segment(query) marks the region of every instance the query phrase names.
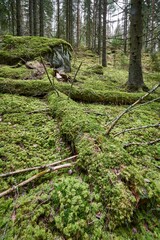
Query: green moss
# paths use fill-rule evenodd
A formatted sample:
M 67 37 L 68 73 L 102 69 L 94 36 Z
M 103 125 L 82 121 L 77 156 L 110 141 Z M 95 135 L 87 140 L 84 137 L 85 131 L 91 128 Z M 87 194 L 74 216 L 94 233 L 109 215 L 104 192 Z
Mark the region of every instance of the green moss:
M 85 102 L 90 103 L 114 104 L 118 105 L 123 104 L 130 104 L 134 102 L 139 98 L 145 94 L 143 93 L 130 93 L 118 91 L 105 91 L 97 90 L 86 88 L 84 88 L 76 86 L 71 89 L 70 85 L 62 83 L 55 82 L 55 85 L 58 90 L 70 96 L 73 100 Z M 0 92 L 3 93 L 10 93 L 23 95 L 28 96 L 43 96 L 50 92 L 52 90 L 53 90 L 47 78 L 46 78 L 42 80 L 26 80 L 28 81 L 20 80 L 16 80 L 16 81 L 9 79 L 0 78 Z M 148 96 L 145 100 L 145 101 L 152 100 L 152 99 L 157 97 L 156 93 Z
M 52 53 L 53 48 L 56 46 L 62 45 L 67 49 L 71 50 L 72 52 L 72 48 L 70 44 L 65 41 L 61 39 L 52 38 L 38 37 L 25 36 L 21 37 L 14 37 L 9 35 L 7 36 L 3 36 L 2 40 L 3 44 L 2 48 L 0 50 L 0 63 L 3 64 L 7 64 L 5 63 L 12 65 L 18 62 L 22 59 L 28 61 L 26 60 L 31 60 L 36 58 L 37 57 L 44 56 L 48 54 Z
M 0 199 L 0 238 L 8 240 L 17 239 L 88 239 L 95 240 L 100 239 L 104 240 L 108 239 L 123 240 L 160 239 L 159 210 L 160 180 L 159 176 L 158 161 L 160 157 L 160 145 L 132 146 L 124 149 L 123 145 L 129 142 L 148 142 L 159 138 L 159 132 L 156 127 L 124 133 L 114 138 L 114 134 L 129 128 L 158 123 L 159 119 L 159 102 L 145 105 L 139 105 L 133 110 L 123 116 L 113 130 L 108 138 L 104 136 L 111 121 L 128 106 L 118 104 L 130 104 L 145 93 L 140 92 L 131 94 L 125 92 L 124 88 L 120 88 L 125 82 L 128 75 L 126 71 L 109 67 L 103 69 L 103 76 L 91 72 L 98 61 L 96 54 L 87 58 L 83 59 L 84 63 L 79 71 L 72 89 L 69 84 L 55 81 L 56 86 L 60 93 L 59 97 L 54 93 L 49 95 L 49 103 L 34 98 L 14 95 L 15 93 L 28 96 L 43 96 L 51 91 L 48 79 L 27 81 L 20 80 L 24 76 L 23 67 L 15 70 L 7 67 L 2 67 L 0 83 L 0 168 L 0 173 L 38 165 L 43 165 L 68 156 L 72 153 L 78 155 L 76 164 L 72 171 L 64 170 L 48 174 L 5 197 Z M 27 179 L 38 171 L 34 171 L 6 178 L 1 178 L 0 182 L 2 191 Z M 159 73 L 154 73 L 144 74 L 149 89 L 159 82 Z M 152 99 L 159 96 L 159 89 L 147 99 Z M 76 71 L 81 59 L 77 59 L 77 62 L 73 68 L 74 72 Z M 69 99 L 67 95 L 69 95 L 78 102 Z M 12 80 L 16 74 L 19 80 Z M 88 101 L 93 104 L 83 104 Z M 1 94 L 6 92 L 14 94 Z M 70 74 L 74 78 L 74 73 Z M 50 74 L 52 70 L 48 69 Z
M 0 172 L 7 172 L 28 167 L 39 165 L 43 165 L 65 157 L 66 157 L 67 153 L 69 154 L 69 150 L 59 137 L 59 130 L 57 124 L 45 111 L 41 113 L 41 112 L 34 113 L 35 110 L 38 111 L 47 107 L 45 103 L 35 99 L 11 95 L 0 95 L 0 110 L 2 117 L 0 124 L 1 131 L 0 152 Z M 30 173 L 21 175 L 16 178 L 10 177 L 6 179 L 0 178 L 1 185 L 1 190 L 7 189 L 8 187 L 16 184 L 16 181 L 21 181 L 27 178 L 34 173 Z
M 97 188 L 101 196 L 102 201 L 106 210 L 106 215 L 107 227 L 110 229 L 126 224 L 130 224 L 136 213 L 139 209 L 136 207 L 138 203 L 142 208 L 154 206 L 156 209 L 158 202 L 159 186 L 156 184 L 159 178 L 158 170 L 153 170 L 156 168 L 152 164 L 152 176 L 150 176 L 150 180 L 153 184 L 147 185 L 149 184 L 145 180 L 151 170 L 150 160 L 146 164 L 146 170 L 144 171 L 143 161 L 138 165 L 137 160 L 132 154 L 123 149 L 123 148 L 119 141 L 104 137 L 105 130 L 96 117 L 92 115 L 86 115 L 83 111 L 83 107 L 72 101 L 67 99 L 68 98 L 62 95 L 59 98 L 52 94 L 49 99 L 50 105 L 54 113 L 61 123 L 61 135 L 74 144 L 75 150 L 78 154 L 78 167 L 82 168 L 82 170 L 86 172 L 88 177 L 86 179 L 92 187 Z M 143 200 L 145 197 L 145 206 Z M 157 199 L 156 203 L 153 198 Z
M 3 93 L 17 94 L 27 96 L 43 96 L 47 94 L 48 94 L 48 92 L 52 90 L 50 83 L 48 81 L 36 80 L 26 80 L 28 81 L 20 80 L 15 80 L 15 81 L 10 79 L 0 78 L 0 92 Z
M 1 77 L 4 78 L 19 79 L 25 79 L 32 78 L 34 75 L 34 71 L 30 69 L 27 69 L 25 66 L 17 67 L 12 68 L 14 67 L 5 66 L 1 66 L 0 71 L 0 79 Z

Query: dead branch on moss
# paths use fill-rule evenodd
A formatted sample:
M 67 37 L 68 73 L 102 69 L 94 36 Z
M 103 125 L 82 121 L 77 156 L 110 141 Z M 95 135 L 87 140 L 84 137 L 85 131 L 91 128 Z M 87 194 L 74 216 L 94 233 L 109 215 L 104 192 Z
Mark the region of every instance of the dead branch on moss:
M 132 128 L 126 129 L 120 132 L 115 134 L 114 137 L 121 135 L 119 134 L 124 134 L 124 133 L 136 130 L 144 129 L 149 128 L 156 127 L 154 128 L 159 127 L 160 127 L 160 123 L 156 124 L 155 124 L 143 126 Z
M 40 177 L 46 174 L 47 173 L 59 170 L 65 168 L 71 167 L 73 166 L 73 162 L 71 165 L 71 163 L 67 163 L 67 164 L 60 165 L 53 167 L 51 167 L 39 173 L 24 181 L 20 183 L 15 186 L 12 187 L 7 190 L 6 190 L 1 193 L 0 194 L 0 198 L 7 195 L 12 192 L 16 190 L 17 190 L 17 188 L 21 187 L 27 184 Z
M 50 108 L 43 108 L 45 109 L 40 109 L 28 112 L 29 111 L 20 111 L 22 112 L 18 111 L 10 112 L 5 112 L 1 113 L 1 115 L 10 114 L 19 114 L 23 113 L 28 114 L 41 113 L 50 111 Z
M 20 169 L 15 171 L 2 174 L 0 174 L 0 177 L 5 177 L 12 176 L 16 174 L 27 172 L 35 170 L 43 169 L 52 167 L 57 165 L 63 162 L 64 162 L 76 159 L 77 155 L 76 155 L 69 157 L 62 160 L 60 160 L 56 162 L 51 163 L 46 165 L 33 167 L 24 169 Z
M 137 100 L 126 109 L 118 116 L 112 121 L 110 126 L 106 132 L 106 136 L 107 134 L 108 136 L 117 123 L 122 117 L 122 116 L 128 112 L 136 105 L 146 97 L 155 91 L 160 85 L 160 82 L 159 84 L 155 86 L 149 91 L 144 95 Z
M 140 106 L 146 105 L 156 101 L 160 100 L 160 97 L 154 99 L 141 104 L 138 106 L 135 107 L 138 108 Z
M 51 85 L 51 86 L 56 93 L 59 98 L 59 93 L 56 88 L 54 82 L 55 81 L 52 81 L 50 77 L 46 67 L 43 61 L 42 56 L 41 57 L 41 61 L 44 68 L 46 74 Z
M 160 138 L 149 142 L 147 142 L 136 143 L 134 142 L 125 144 L 125 145 L 122 147 L 127 148 L 131 146 L 138 146 L 149 145 L 153 145 L 158 143 L 159 141 L 160 143 Z

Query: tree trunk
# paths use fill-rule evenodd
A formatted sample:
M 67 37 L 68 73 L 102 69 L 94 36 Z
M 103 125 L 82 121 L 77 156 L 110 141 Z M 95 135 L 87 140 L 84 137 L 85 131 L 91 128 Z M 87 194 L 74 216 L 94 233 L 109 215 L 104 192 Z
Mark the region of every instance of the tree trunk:
M 15 25 L 16 21 L 15 16 L 15 8 L 16 10 L 15 1 L 13 0 L 10 1 L 11 16 L 11 26 L 13 37 L 15 34 Z
M 37 13 L 37 0 L 33 0 L 33 32 L 34 36 L 36 36 L 38 32 L 38 28 Z
M 77 41 L 76 46 L 77 44 L 77 50 L 79 48 L 80 40 L 80 0 L 77 0 Z
M 39 16 L 40 30 L 40 36 L 44 36 L 44 0 L 39 0 Z
M 107 56 L 106 41 L 106 23 L 107 7 L 107 0 L 102 0 L 103 2 L 103 41 L 102 56 L 102 66 L 105 67 L 107 66 L 107 58 L 106 54 Z
M 142 1 L 140 0 L 131 0 L 131 5 L 130 24 L 130 56 L 129 73 L 129 77 L 127 82 L 126 85 L 129 91 L 136 91 L 140 88 L 143 88 L 141 89 L 146 90 L 146 88 L 143 81 L 143 76 L 142 72 L 141 59 L 142 39 L 142 13 Z
M 21 0 L 16 0 L 16 18 L 17 32 L 17 36 L 21 36 L 22 34 L 22 24 L 21 26 L 22 22 L 22 17 L 21 12 L 22 14 L 21 7 Z
M 29 0 L 29 33 L 31 37 L 33 34 L 33 0 Z
M 127 7 L 128 9 L 128 0 L 125 0 L 125 5 L 124 20 L 124 53 L 126 56 L 127 52 L 127 33 L 128 19 L 128 12 Z
M 101 40 L 102 42 L 101 31 L 102 25 L 101 18 L 102 10 L 101 12 L 102 4 L 102 0 L 99 0 L 99 5 L 98 20 L 98 53 L 100 57 L 101 53 Z
M 57 38 L 60 38 L 60 0 L 57 0 L 57 35 L 56 33 Z

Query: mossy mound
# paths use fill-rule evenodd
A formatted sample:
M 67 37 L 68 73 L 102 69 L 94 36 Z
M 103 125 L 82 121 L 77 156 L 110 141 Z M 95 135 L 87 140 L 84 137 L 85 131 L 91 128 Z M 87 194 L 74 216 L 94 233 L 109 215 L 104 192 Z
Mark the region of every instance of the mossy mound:
M 20 61 L 24 62 L 25 61 L 32 60 L 41 56 L 48 57 L 51 55 L 53 55 L 54 47 L 61 46 L 72 52 L 72 48 L 70 44 L 65 41 L 61 39 L 52 38 L 38 37 L 29 36 L 17 37 L 12 36 L 8 35 L 9 36 L 5 36 L 1 37 L 0 58 L 0 64 L 7 64 L 12 65 L 17 63 Z
M 59 97 L 52 95 L 49 98 L 50 105 L 53 111 L 53 114 L 59 119 L 61 132 L 62 136 L 74 145 L 74 150 L 78 155 L 78 167 L 82 169 L 86 173 L 86 179 L 92 188 L 97 189 L 101 197 L 106 213 L 105 215 L 106 219 L 107 228 L 112 230 L 116 228 L 133 223 L 133 218 L 137 228 L 139 219 L 136 217 L 143 212 L 153 208 L 157 209 L 159 204 L 158 196 L 160 192 L 159 183 L 158 185 L 159 173 L 152 161 L 152 154 L 144 164 L 144 160 L 137 159 L 128 151 L 124 149 L 120 141 L 115 140 L 112 137 L 106 138 L 104 126 L 97 121 L 96 116 L 88 116 L 83 112 L 83 108 L 63 95 Z M 154 150 L 156 150 L 158 155 L 158 147 L 156 145 Z M 148 216 L 144 214 L 145 221 L 147 221 Z M 156 137 L 152 133 L 153 138 Z
M 29 69 L 24 66 L 10 67 L 12 66 L 1 65 L 0 68 L 0 78 L 4 78 L 17 79 L 29 79 L 34 77 L 34 71 L 33 69 Z
M 55 82 L 55 87 L 61 92 L 62 92 L 67 95 L 71 98 L 76 101 L 88 103 L 95 103 L 110 104 L 121 105 L 126 104 L 130 104 L 134 102 L 139 98 L 145 94 L 141 92 L 139 93 L 130 93 L 118 91 L 103 91 L 86 88 L 84 88 L 80 86 L 74 86 L 72 87 L 68 84 L 60 83 L 56 81 Z M 49 82 L 46 78 L 42 80 L 26 80 L 28 81 L 20 80 L 16 80 L 0 78 L 0 92 L 3 93 L 9 93 L 22 95 L 27 96 L 44 96 L 48 94 L 49 92 L 53 90 Z M 144 101 L 152 100 L 153 99 L 157 97 L 157 94 L 152 94 L 147 97 Z

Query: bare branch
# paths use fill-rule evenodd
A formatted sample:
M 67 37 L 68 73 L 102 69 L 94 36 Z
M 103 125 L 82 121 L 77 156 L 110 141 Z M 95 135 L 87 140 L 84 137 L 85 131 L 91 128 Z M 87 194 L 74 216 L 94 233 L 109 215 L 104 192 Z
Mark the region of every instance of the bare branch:
M 77 70 L 71 83 L 70 90 L 68 97 L 69 99 L 70 96 L 73 85 L 73 84 L 76 79 L 76 77 L 82 65 L 82 62 L 81 62 L 78 68 L 77 69 Z
M 52 167 L 57 165 L 63 162 L 66 162 L 67 161 L 76 159 L 77 155 L 76 155 L 69 157 L 62 160 L 60 160 L 56 162 L 51 163 L 46 165 L 33 167 L 32 168 L 20 169 L 15 171 L 2 174 L 0 174 L 0 177 L 6 177 L 21 173 L 27 172 L 35 170 L 43 169 Z
M 58 165 L 60 166 L 51 167 L 39 173 L 24 181 L 20 183 L 15 186 L 12 187 L 7 190 L 6 190 L 1 193 L 0 194 L 0 198 L 4 196 L 9 194 L 10 193 L 14 191 L 19 187 L 21 187 L 38 178 L 52 171 L 56 171 L 60 169 L 67 168 L 73 166 L 73 164 L 69 163 L 68 164 Z
M 56 88 L 54 83 L 51 79 L 49 75 L 46 67 L 43 61 L 42 56 L 41 57 L 41 61 L 47 76 L 50 83 L 53 89 L 53 91 L 54 89 L 57 94 L 59 98 L 59 93 Z
M 137 106 L 134 108 L 137 108 L 144 105 L 149 104 L 156 101 L 160 100 L 160 97 L 156 98 L 152 100 L 148 101 Z
M 144 95 L 141 97 L 136 101 L 132 104 L 126 109 L 118 116 L 112 121 L 110 126 L 106 132 L 106 135 L 109 135 L 111 131 L 117 123 L 122 117 L 124 114 L 128 112 L 136 105 L 146 97 L 155 91 L 160 85 L 160 82 L 159 84 L 155 86 L 149 91 Z
M 125 144 L 123 147 L 126 148 L 132 146 L 138 146 L 149 145 L 153 145 L 159 142 L 160 142 L 160 138 L 149 142 L 147 142 L 136 143 L 134 142 Z
M 156 124 L 155 124 L 143 126 L 136 127 L 134 128 L 126 129 L 120 132 L 115 134 L 114 137 L 121 135 L 119 134 L 124 134 L 124 133 L 136 130 L 149 128 L 156 127 L 160 127 L 160 123 Z

